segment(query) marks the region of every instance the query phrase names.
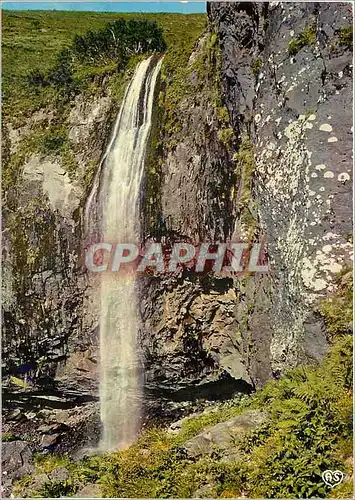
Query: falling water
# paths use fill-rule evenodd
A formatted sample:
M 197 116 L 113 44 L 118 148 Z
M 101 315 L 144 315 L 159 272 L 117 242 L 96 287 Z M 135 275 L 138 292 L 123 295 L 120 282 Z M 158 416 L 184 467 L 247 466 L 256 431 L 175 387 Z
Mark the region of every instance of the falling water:
M 106 451 L 125 448 L 134 442 L 140 427 L 142 379 L 137 346 L 137 338 L 138 322 L 134 272 L 120 274 L 107 272 L 101 275 L 100 349 L 100 403 L 103 428 L 100 449 Z M 151 125 L 154 94 L 155 86 L 161 63 L 154 64 L 154 59 L 151 57 L 138 65 L 127 91 L 114 129 L 114 133 L 103 160 L 100 173 L 93 189 L 96 193 L 90 196 L 87 207 L 92 206 L 93 200 L 99 206 L 101 225 L 101 240 L 110 243 L 132 243 L 138 241 L 139 227 L 138 201 L 143 170 L 146 148 Z

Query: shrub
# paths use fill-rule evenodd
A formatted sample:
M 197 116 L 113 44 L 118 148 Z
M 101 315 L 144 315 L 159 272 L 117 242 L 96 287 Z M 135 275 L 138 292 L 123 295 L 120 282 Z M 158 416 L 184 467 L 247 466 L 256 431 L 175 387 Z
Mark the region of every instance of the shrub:
M 223 128 L 219 130 L 218 130 L 217 134 L 218 140 L 222 142 L 227 148 L 229 148 L 233 139 L 234 135 L 234 133 L 233 129 L 229 127 L 230 128 Z
M 353 44 L 353 26 L 351 25 L 349 26 L 340 28 L 339 33 L 339 44 L 344 46 L 348 49 L 351 49 Z
M 290 55 L 295 55 L 303 48 L 307 46 L 313 46 L 316 42 L 317 38 L 316 37 L 317 34 L 316 23 L 314 22 L 302 32 L 298 36 L 296 39 L 292 39 L 289 43 L 288 47 L 288 51 Z
M 79 487 L 70 480 L 67 481 L 48 481 L 42 486 L 38 492 L 39 495 L 44 498 L 59 498 L 69 496 L 73 496 L 76 492 Z
M 255 77 L 257 77 L 258 76 L 262 66 L 262 62 L 260 58 L 256 58 L 258 59 L 253 60 L 251 66 L 252 72 Z
M 336 293 L 329 294 L 327 298 L 320 303 L 319 307 L 319 311 L 324 318 L 327 329 L 328 336 L 330 339 L 343 334 L 350 333 L 352 326 L 353 309 L 352 304 L 353 294 L 352 271 L 346 270 L 337 278 L 338 290 Z
M 9 442 L 14 441 L 20 438 L 10 433 L 3 433 L 1 437 L 2 442 Z
M 126 20 L 122 18 L 97 31 L 89 31 L 83 35 L 76 35 L 70 47 L 62 50 L 58 55 L 54 67 L 46 74 L 36 69 L 27 76 L 27 81 L 31 86 L 40 87 L 52 86 L 61 89 L 65 96 L 70 97 L 72 93 L 78 91 L 78 83 L 75 77 L 75 73 L 80 72 L 80 67 L 91 65 L 94 72 L 95 66 L 115 62 L 115 67 L 118 72 L 126 68 L 130 57 L 151 52 L 163 52 L 166 48 L 162 30 L 155 21 L 132 19 Z
M 113 23 L 109 24 L 103 29 L 96 32 L 89 31 L 84 35 L 78 35 L 75 37 L 72 49 L 74 54 L 81 59 L 88 59 L 93 61 L 99 59 L 117 60 L 121 66 L 125 65 L 128 56 L 135 54 L 139 54 L 151 52 L 163 52 L 166 48 L 162 30 L 156 22 L 152 21 L 133 19 L 127 21 L 123 19 L 119 19 Z
M 27 80 L 29 84 L 34 86 L 45 87 L 49 85 L 49 83 L 44 73 L 42 72 L 38 69 L 33 69 L 27 76 Z

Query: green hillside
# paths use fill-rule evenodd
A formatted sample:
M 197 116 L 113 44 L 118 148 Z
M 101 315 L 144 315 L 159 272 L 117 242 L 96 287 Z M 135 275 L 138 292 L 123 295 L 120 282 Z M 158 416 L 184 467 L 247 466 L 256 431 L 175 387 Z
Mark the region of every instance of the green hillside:
M 96 31 L 120 18 L 129 19 L 137 18 L 155 20 L 163 30 L 165 40 L 167 44 L 167 55 L 189 54 L 197 39 L 206 25 L 206 16 L 202 14 L 181 15 L 177 14 L 155 14 L 72 12 L 46 11 L 26 11 L 18 12 L 4 11 L 2 18 L 3 29 L 2 38 L 2 59 L 4 116 L 11 115 L 11 120 L 17 119 L 20 123 L 22 117 L 30 116 L 31 112 L 51 102 L 55 95 L 53 88 L 35 88 L 28 83 L 27 76 L 37 68 L 44 73 L 53 67 L 60 52 L 71 45 L 76 34 L 83 34 L 89 31 Z M 89 68 L 78 77 L 89 79 L 96 74 L 112 72 L 112 67 L 103 67 Z

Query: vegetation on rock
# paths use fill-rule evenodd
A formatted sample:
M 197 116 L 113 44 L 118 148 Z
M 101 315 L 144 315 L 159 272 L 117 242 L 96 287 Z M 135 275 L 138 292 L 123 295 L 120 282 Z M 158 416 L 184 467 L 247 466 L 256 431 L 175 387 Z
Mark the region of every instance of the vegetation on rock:
M 254 59 L 251 66 L 253 74 L 256 78 L 258 76 L 262 66 L 262 60 L 259 58 Z
M 289 42 L 288 49 L 290 55 L 295 55 L 303 48 L 307 46 L 313 46 L 316 42 L 317 30 L 315 21 L 310 26 L 306 27 L 298 36 L 297 38 L 293 39 Z
M 132 55 L 147 54 L 155 52 L 163 52 L 166 48 L 162 30 L 155 21 L 150 21 L 138 19 L 132 19 L 126 20 L 122 18 L 98 31 L 89 31 L 83 35 L 75 35 L 72 45 L 58 54 L 54 67 L 46 74 L 37 69 L 32 71 L 28 76 L 29 83 L 35 86 L 45 87 L 51 85 L 62 87 L 62 93 L 70 94 L 81 91 L 80 80 L 77 75 L 83 75 L 81 65 L 88 66 L 103 67 L 112 72 L 125 70 L 129 59 Z
M 336 283 L 338 287 L 338 293 L 331 295 L 320 303 L 319 311 L 324 317 L 329 337 L 332 338 L 347 333 L 351 333 L 352 329 L 353 313 L 353 293 L 352 272 L 349 268 L 345 268 L 345 270 L 337 276 Z
M 339 31 L 339 44 L 344 46 L 349 49 L 351 49 L 353 45 L 353 26 L 351 25 L 346 27 L 342 27 Z
M 8 125 L 13 128 L 24 127 L 36 111 L 42 113 L 44 119 L 35 121 L 39 123 L 26 134 L 22 134 L 18 148 L 19 153 L 5 156 L 3 189 L 7 191 L 19 178 L 21 166 L 32 152 L 46 155 L 58 155 L 74 176 L 76 167 L 68 134 L 67 120 L 76 95 L 86 95 L 87 99 L 108 93 L 114 97 L 119 105 L 123 97 L 125 88 L 140 57 L 144 54 L 167 51 L 164 62 L 170 78 L 176 82 L 176 72 L 185 65 L 192 48 L 205 24 L 205 15 L 145 14 L 100 14 L 80 12 L 55 12 L 37 11 L 15 13 L 6 10 L 3 15 L 3 123 L 6 137 Z

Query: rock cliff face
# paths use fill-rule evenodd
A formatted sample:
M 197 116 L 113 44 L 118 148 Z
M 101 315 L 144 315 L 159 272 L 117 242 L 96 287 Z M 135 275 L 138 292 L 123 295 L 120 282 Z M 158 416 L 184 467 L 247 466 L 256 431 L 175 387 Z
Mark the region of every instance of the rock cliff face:
M 227 108 L 229 118 L 222 122 L 207 77 L 190 69 L 191 90 L 180 105 L 181 127 L 175 145 L 163 147 L 160 220 L 165 222 L 164 238 L 168 241 L 237 241 L 249 235 L 255 242 L 267 237 L 270 274 L 228 279 L 181 275 L 173 278 L 145 279 L 142 283 L 142 343 L 145 357 L 148 389 L 168 390 L 169 397 L 192 398 L 198 392 L 211 397 L 262 385 L 266 380 L 297 364 L 319 360 L 328 349 L 323 320 L 318 311 L 318 303 L 336 288 L 335 275 L 347 271 L 351 258 L 351 225 L 352 73 L 351 7 L 347 4 L 218 3 L 208 3 L 209 28 L 220 44 L 214 68 L 220 79 L 221 105 Z M 192 58 L 194 62 L 205 51 L 211 51 L 211 43 L 201 41 Z
M 148 390 L 175 399 L 194 399 L 198 397 L 216 398 L 231 395 L 236 389 L 247 390 L 250 380 L 242 354 L 242 339 L 239 333 L 235 309 L 237 301 L 232 279 L 216 279 L 211 276 L 180 274 L 171 278 L 145 278 L 140 281 L 141 299 L 142 330 L 140 335 Z M 223 241 L 231 237 L 236 210 L 233 203 L 233 191 L 236 181 L 232 156 L 234 145 L 233 131 L 228 127 L 228 116 L 220 100 L 220 84 L 215 75 L 219 64 L 218 50 L 209 34 L 203 37 L 190 58 L 188 91 L 180 103 L 178 110 L 179 121 L 172 146 L 167 141 L 163 147 L 160 192 L 160 209 L 159 218 L 162 222 L 162 240 L 166 242 L 183 241 L 197 244 L 204 241 Z M 161 137 L 165 130 L 160 130 Z
M 270 345 L 271 370 L 275 373 L 308 357 L 315 358 L 322 355 L 325 347 L 321 322 L 314 312 L 316 303 L 328 292 L 334 291 L 334 274 L 345 271 L 351 259 L 351 206 L 352 94 L 352 11 L 349 5 L 337 3 L 327 5 L 314 3 L 292 4 L 273 2 L 269 4 L 210 4 L 209 16 L 219 33 L 222 53 L 222 79 L 228 108 L 236 131 L 242 134 L 246 116 L 250 117 L 249 134 L 255 146 L 254 194 L 261 228 L 267 235 L 272 281 L 270 289 L 271 308 L 269 318 L 272 334 Z
M 70 145 L 76 166 L 75 175 L 70 175 L 60 156 L 29 154 L 25 159 L 15 182 L 6 193 L 3 213 L 5 226 L 3 256 L 5 290 L 3 297 L 4 321 L 3 354 L 4 397 L 6 422 L 4 431 L 20 435 L 24 432 L 31 433 L 44 423 L 59 422 L 58 429 L 49 433 L 56 435 L 48 444 L 44 439 L 46 430 L 35 437 L 36 446 L 42 449 L 55 447 L 69 428 L 81 437 L 88 434 L 87 428 L 95 411 L 98 388 L 97 365 L 98 350 L 97 319 L 87 297 L 89 282 L 82 263 L 83 246 L 82 241 L 83 233 L 82 214 L 88 187 L 88 175 L 98 164 L 109 136 L 113 118 L 118 108 L 116 101 L 103 89 L 102 95 L 88 101 L 78 95 L 65 122 L 69 132 Z M 24 141 L 34 125 L 30 124 L 13 132 L 9 123 L 11 155 L 24 148 Z M 78 415 L 70 415 L 70 407 L 93 401 L 83 409 L 83 423 Z M 61 429 L 60 413 L 69 411 L 65 419 L 66 428 Z M 38 118 L 46 123 L 54 118 L 43 112 Z M 22 408 L 22 413 L 13 415 L 12 408 Z M 96 432 L 99 428 L 95 421 Z

